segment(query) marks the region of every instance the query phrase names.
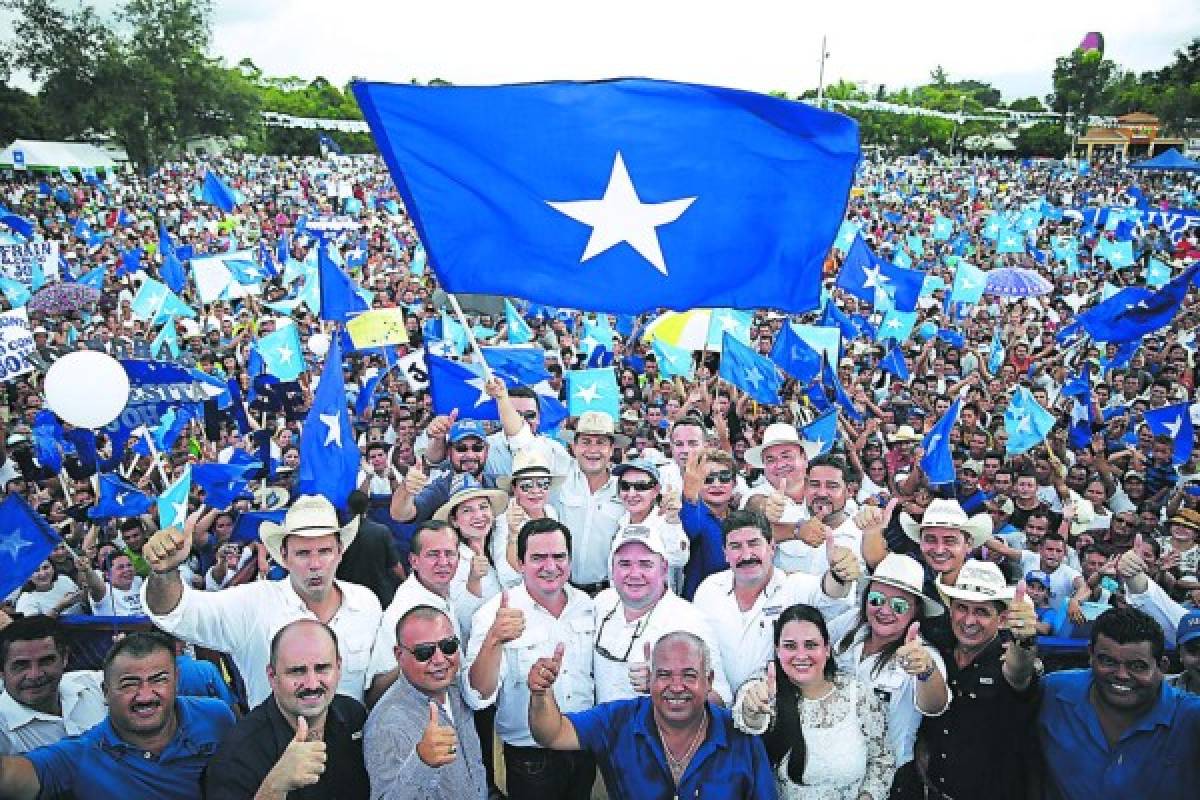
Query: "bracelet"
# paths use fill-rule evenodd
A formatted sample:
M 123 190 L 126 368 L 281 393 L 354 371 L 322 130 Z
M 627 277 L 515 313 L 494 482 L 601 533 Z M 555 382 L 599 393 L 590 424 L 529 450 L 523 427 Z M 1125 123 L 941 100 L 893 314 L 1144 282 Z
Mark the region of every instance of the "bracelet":
M 921 682 L 927 682 L 931 678 L 935 671 L 934 663 L 930 663 L 926 671 L 916 675 L 917 680 Z

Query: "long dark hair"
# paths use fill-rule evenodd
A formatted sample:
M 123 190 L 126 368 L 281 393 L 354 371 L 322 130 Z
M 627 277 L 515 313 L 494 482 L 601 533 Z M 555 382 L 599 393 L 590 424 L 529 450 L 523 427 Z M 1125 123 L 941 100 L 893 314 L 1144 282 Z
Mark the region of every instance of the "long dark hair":
M 774 623 L 774 642 L 776 650 L 774 660 L 777 679 L 777 694 L 776 698 L 777 718 L 775 724 L 763 737 L 771 766 L 776 767 L 790 754 L 787 772 L 788 778 L 797 785 L 802 785 L 807 756 L 799 707 L 800 690 L 787 678 L 778 655 L 778 649 L 783 628 L 792 621 L 809 622 L 816 626 L 825 644 L 829 646 L 829 634 L 823 617 L 817 609 L 805 604 L 796 604 L 783 611 Z M 836 672 L 836 664 L 830 652 L 824 668 L 824 675 L 827 680 L 832 680 Z
M 858 633 L 863 627 L 868 625 L 867 616 L 867 604 L 870 587 L 868 583 L 868 590 L 863 592 L 860 604 L 859 615 L 855 625 L 843 637 L 836 645 L 836 653 L 840 655 L 846 652 L 853 644 Z M 876 678 L 890 662 L 896 653 L 905 643 L 905 632 L 902 632 L 880 650 L 874 667 L 871 672 L 872 678 Z M 921 598 L 914 595 L 908 600 L 914 605 L 914 621 L 921 621 L 924 616 L 923 612 L 924 606 Z M 902 590 L 909 595 L 913 594 L 906 590 Z

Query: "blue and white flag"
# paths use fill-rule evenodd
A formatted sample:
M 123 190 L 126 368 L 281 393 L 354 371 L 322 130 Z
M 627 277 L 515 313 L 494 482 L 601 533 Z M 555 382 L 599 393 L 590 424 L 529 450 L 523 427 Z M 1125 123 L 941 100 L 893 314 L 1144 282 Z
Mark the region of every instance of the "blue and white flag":
M 506 330 L 508 341 L 513 344 L 523 344 L 531 341 L 533 337 L 533 331 L 507 297 L 504 302 Z
M 734 337 L 732 333 L 726 333 L 724 337 L 718 375 L 725 381 L 739 388 L 756 401 L 766 404 L 777 404 L 781 402 L 779 394 L 783 381 L 774 363 Z
M 200 189 L 200 195 L 199 199 L 203 202 L 216 206 L 224 212 L 229 213 L 233 211 L 237 204 L 236 196 L 232 189 L 212 170 L 207 170 L 203 183 Z
M 90 519 L 102 520 L 106 519 L 138 516 L 147 512 L 154 504 L 154 498 L 143 493 L 117 474 L 100 474 L 98 481 L 99 487 L 99 496 L 95 505 L 88 510 L 87 514 Z
M 891 374 L 900 381 L 908 381 L 910 373 L 905 359 L 901 350 L 897 344 L 893 343 L 888 351 L 879 363 L 880 369 Z
M 806 383 L 816 378 L 821 373 L 821 354 L 808 345 L 798 334 L 790 321 L 785 320 L 774 341 L 770 355 L 771 360 L 786 373 L 802 383 Z
M 599 411 L 608 415 L 616 422 L 620 414 L 620 392 L 617 384 L 615 370 L 609 367 L 593 369 L 575 370 L 565 372 L 567 396 L 567 409 L 570 416 L 578 416 L 587 411 Z
M 957 423 L 961 405 L 961 399 L 956 398 L 952 405 L 924 437 L 922 447 L 924 451 L 920 461 L 920 467 L 931 485 L 943 485 L 952 483 L 957 479 L 952 454 L 950 433 L 953 426 Z
M 338 337 L 334 337 L 325 358 L 325 363 L 312 405 L 303 425 L 300 443 L 300 461 L 297 488 L 301 494 L 322 494 L 337 508 L 344 508 L 350 492 L 354 490 L 361 458 L 348 408 L 343 372 L 342 351 Z
M 819 454 L 823 455 L 830 452 L 838 438 L 837 415 L 836 410 L 830 410 L 820 416 L 812 422 L 802 427 L 800 432 L 804 440 L 818 444 L 820 448 Z
M 986 273 L 977 267 L 965 261 L 960 260 L 957 266 L 949 299 L 950 303 L 975 304 L 981 301 L 986 284 Z
M 489 346 L 481 348 L 484 358 L 492 372 L 509 386 L 533 386 L 549 378 L 550 374 L 545 365 L 546 352 L 539 347 L 519 347 Z
M 690 381 L 694 375 L 695 363 L 692 351 L 669 344 L 655 337 L 652 341 L 651 347 L 657 361 L 659 372 L 662 376 L 669 378 L 678 376 Z
M 150 353 L 152 358 L 165 360 L 178 358 L 181 352 L 178 337 L 178 333 L 173 319 L 165 322 L 150 346 Z
M 426 352 L 425 361 L 430 387 L 433 414 L 446 415 L 457 409 L 462 419 L 489 420 L 499 420 L 499 415 L 495 401 L 489 396 L 485 388 L 486 381 L 478 365 L 467 365 L 434 355 Z
M 999 328 L 995 328 L 989 349 L 988 362 L 988 371 L 993 375 L 997 374 L 1000 369 L 1003 365 L 1006 358 L 1006 350 L 1000 335 Z
M 1155 288 L 1160 288 L 1168 283 L 1171 279 L 1172 272 L 1168 266 L 1158 259 L 1151 258 L 1148 263 L 1144 273 L 1144 278 L 1147 286 Z
M 209 507 L 223 510 L 228 508 L 238 499 L 246 493 L 251 475 L 263 465 L 257 462 L 249 464 L 232 461 L 226 464 L 214 463 L 195 464 L 191 468 L 191 479 L 204 493 L 204 504 Z
M 890 310 L 884 314 L 878 329 L 877 334 L 879 341 L 886 341 L 901 342 L 905 341 L 911 336 L 917 317 L 916 312 L 909 312 Z
M 858 409 L 844 387 L 832 362 L 825 360 L 822 366 L 821 381 L 827 391 L 832 392 L 833 400 L 848 418 L 856 422 L 864 422 L 865 416 Z
M 178 479 L 169 486 L 157 499 L 158 516 L 161 530 L 174 527 L 183 528 L 188 512 L 188 500 L 191 488 L 191 466 L 188 465 Z
M 322 242 L 318 253 L 318 279 L 320 299 L 319 315 L 321 319 L 342 322 L 346 321 L 357 314 L 369 310 L 371 305 L 360 295 L 358 285 L 332 260 L 332 247 L 326 242 Z
M 1043 442 L 1055 423 L 1054 416 L 1040 405 L 1026 387 L 1019 385 L 1004 413 L 1004 424 L 1008 437 L 1005 453 L 1010 456 L 1024 453 Z
M 1062 397 L 1073 398 L 1068 431 L 1068 441 L 1073 448 L 1085 448 L 1090 445 L 1095 418 L 1090 381 L 1090 366 L 1085 365 L 1081 373 L 1065 383 L 1061 391 Z
M 609 354 L 610 360 L 614 349 L 614 332 L 606 314 L 602 314 L 595 320 L 585 318 L 583 322 L 582 331 L 579 341 L 579 349 L 581 353 L 590 358 L 598 348 L 602 348 Z
M 1182 403 L 1161 408 L 1145 411 L 1143 417 L 1150 430 L 1157 436 L 1170 436 L 1174 441 L 1173 463 L 1177 465 L 1184 464 L 1191 458 L 1194 442 L 1194 428 L 1188 403 Z
M 709 307 L 804 309 L 816 308 L 823 262 L 840 224 L 859 152 L 856 123 L 846 117 L 785 100 L 731 89 L 637 79 L 586 83 L 553 82 L 497 87 L 427 87 L 356 82 L 353 91 L 447 291 L 516 295 L 557 306 L 634 313 L 665 306 L 680 310 Z M 520 264 L 520 269 L 497 269 L 500 264 Z
M 58 534 L 41 515 L 29 507 L 21 495 L 17 493 L 9 493 L 0 504 L 0 597 L 6 597 L 28 580 L 61 540 Z
M 306 369 L 298 328 L 293 324 L 288 324 L 259 339 L 253 346 L 261 359 L 266 372 L 285 382 L 296 380 Z

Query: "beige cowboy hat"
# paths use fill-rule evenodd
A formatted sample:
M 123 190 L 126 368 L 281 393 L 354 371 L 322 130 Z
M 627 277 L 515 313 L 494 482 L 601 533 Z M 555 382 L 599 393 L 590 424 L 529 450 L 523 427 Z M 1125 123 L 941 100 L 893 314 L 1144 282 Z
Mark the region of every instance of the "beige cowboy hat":
M 612 437 L 615 448 L 623 451 L 630 445 L 631 441 L 629 437 L 615 431 L 613 417 L 601 411 L 586 411 L 579 416 L 573 431 L 565 431 L 560 435 L 567 443 L 572 444 L 576 435 L 582 434 L 595 435 L 604 435 Z
M 451 488 L 451 497 L 433 513 L 433 519 L 444 522 L 448 522 L 451 515 L 458 506 L 470 500 L 482 497 L 487 499 L 494 516 L 499 516 L 507 508 L 509 499 L 506 492 L 495 489 L 484 488 L 473 476 L 462 474 L 454 478 Z
M 869 576 L 869 581 L 882 583 L 907 592 L 921 598 L 923 605 L 923 616 L 937 616 L 944 613 L 944 606 L 938 601 L 925 594 L 923 590 L 924 578 L 924 571 L 920 563 L 910 556 L 890 552 L 878 565 L 874 573 Z
M 360 521 L 357 517 L 345 526 L 339 524 L 337 511 L 329 500 L 320 495 L 301 495 L 287 511 L 282 525 L 271 522 L 263 522 L 260 528 L 260 537 L 272 559 L 277 563 L 282 563 L 281 549 L 284 539 L 289 536 L 298 536 L 312 538 L 338 534 L 343 552 L 353 543 L 358 531 Z
M 773 423 L 765 429 L 762 444 L 746 450 L 745 457 L 746 462 L 756 468 L 763 468 L 762 456 L 766 449 L 776 445 L 787 444 L 802 446 L 807 459 L 812 459 L 819 455 L 821 450 L 821 444 L 801 439 L 797 429 L 788 423 Z
M 906 424 L 901 426 L 888 438 L 890 443 L 916 442 L 920 442 L 924 440 L 923 435 L 916 433 L 912 426 Z
M 565 476 L 553 474 L 549 465 L 539 450 L 532 448 L 518 452 L 513 458 L 511 475 L 500 476 L 496 479 L 497 487 L 504 492 L 510 492 L 514 481 L 521 478 L 532 478 L 541 477 L 550 478 L 551 482 L 550 491 L 554 490 L 564 482 Z
M 960 570 L 954 585 L 945 585 L 939 580 L 936 585 L 940 593 L 947 599 L 981 603 L 995 601 L 1004 603 L 1006 607 L 1012 603 L 1016 586 L 1008 586 L 1004 576 L 998 565 L 992 562 L 971 559 L 966 561 Z
M 902 512 L 899 519 L 902 530 L 914 541 L 920 541 L 920 530 L 931 527 L 952 528 L 965 532 L 970 539 L 972 548 L 980 547 L 990 539 L 993 529 L 993 522 L 987 512 L 968 517 L 955 499 L 936 498 L 929 504 L 919 522 L 906 512 Z

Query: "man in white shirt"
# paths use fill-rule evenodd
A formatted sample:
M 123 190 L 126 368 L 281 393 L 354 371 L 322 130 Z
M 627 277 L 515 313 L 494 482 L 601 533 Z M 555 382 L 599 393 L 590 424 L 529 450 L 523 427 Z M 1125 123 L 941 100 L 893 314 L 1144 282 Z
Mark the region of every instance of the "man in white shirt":
M 655 642 L 665 634 L 676 631 L 688 631 L 704 640 L 711 654 L 714 675 L 713 700 L 728 705 L 733 696 L 721 662 L 719 644 L 708 623 L 696 607 L 668 589 L 666 549 L 656 529 L 631 524 L 622 529 L 613 541 L 611 551 L 613 586 L 595 597 L 597 626 L 594 647 L 593 669 L 596 683 L 596 703 L 602 703 L 648 693 L 650 651 Z
M 1049 577 L 1049 599 L 1051 606 L 1057 609 L 1065 607 L 1069 618 L 1073 624 L 1080 625 L 1086 621 L 1082 609 L 1082 603 L 1089 598 L 1091 590 L 1080 572 L 1066 563 L 1067 543 L 1059 533 L 1050 532 L 1042 539 L 1037 552 L 1021 550 L 1021 575 L 1037 569 L 1043 572 Z
M 371 651 L 381 615 L 379 601 L 368 588 L 334 578 L 343 553 L 357 534 L 356 522 L 341 528 L 333 505 L 324 497 L 308 495 L 299 497 L 288 511 L 283 524 L 263 523 L 261 537 L 270 557 L 289 571 L 288 580 L 254 582 L 214 592 L 195 591 L 183 584 L 176 567 L 191 554 L 191 532 L 168 529 L 155 534 L 146 545 L 143 553 L 153 572 L 143 588 L 142 601 L 155 625 L 185 641 L 230 653 L 245 682 L 248 702 L 253 708 L 272 693 L 266 674 L 270 641 L 275 632 L 295 619 L 318 619 L 336 632 L 343 670 L 337 691 L 363 702 Z
M 772 525 L 772 540 L 776 545 L 778 563 L 784 567 L 793 549 L 798 551 L 799 557 L 806 554 L 804 541 L 797 541 L 798 525 L 810 516 L 804 505 L 808 462 L 820 453 L 821 444 L 802 440 L 796 428 L 786 423 L 774 423 L 765 429 L 762 444 L 746 451 L 745 460 L 750 466 L 762 469 L 765 481 L 751 488 L 745 497 L 741 508 L 763 514 Z M 788 571 L 795 571 L 795 565 L 787 567 Z
M 570 532 L 560 522 L 545 518 L 528 521 L 517 536 L 517 551 L 524 583 L 486 602 L 474 615 L 464 666 L 468 678 L 463 687 L 467 704 L 476 710 L 497 704 L 496 731 L 504 745 L 508 793 L 513 797 L 536 797 L 545 800 L 588 800 L 595 777 L 595 762 L 587 753 L 551 751 L 537 746 L 528 726 L 528 671 L 541 658 L 559 657 L 562 665 L 554 690 L 560 709 L 579 712 L 594 706 L 595 689 L 592 672 L 592 645 L 595 628 L 594 603 L 588 595 L 569 585 L 571 541 Z
M 87 671 L 65 672 L 68 661 L 68 646 L 61 629 L 51 617 L 32 616 L 17 619 L 0 632 L 0 667 L 3 671 L 3 692 L 0 696 L 0 755 L 22 754 L 69 736 L 78 735 L 102 721 L 108 712 L 101 687 L 101 672 Z
M 849 550 L 861 559 L 863 533 L 854 520 L 853 514 L 857 507 L 848 496 L 846 475 L 847 467 L 842 457 L 826 454 L 812 459 L 807 466 L 807 476 L 804 486 L 805 507 L 810 518 L 795 526 L 793 540 L 778 544 L 775 564 L 788 573 L 801 572 L 817 576 L 823 575 L 829 567 L 826 542 L 831 533 L 836 544 Z M 774 509 L 773 498 L 767 503 L 769 520 Z M 773 524 L 773 532 L 779 528 Z
M 773 622 L 783 610 L 798 603 L 815 606 L 828 620 L 854 608 L 853 582 L 861 575 L 858 559 L 850 550 L 833 545 L 832 534 L 828 540 L 830 569 L 821 577 L 800 573 L 787 574 L 773 566 L 775 546 L 771 539 L 771 526 L 763 515 L 748 511 L 732 511 L 723 523 L 724 551 L 730 569 L 707 576 L 696 592 L 693 603 L 704 616 L 718 641 L 722 663 L 730 686 L 735 690 L 751 678 L 759 676 L 774 654 Z
M 89 568 L 82 572 L 82 576 L 87 586 L 89 603 L 93 614 L 99 616 L 142 616 L 144 612 L 140 594 L 143 583 L 142 578 L 136 575 L 131 558 L 124 551 L 114 550 L 105 557 L 103 577 L 99 571 Z

